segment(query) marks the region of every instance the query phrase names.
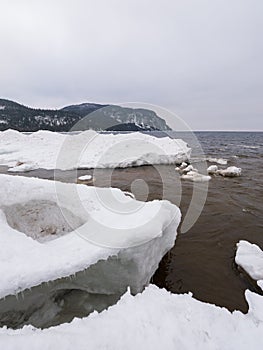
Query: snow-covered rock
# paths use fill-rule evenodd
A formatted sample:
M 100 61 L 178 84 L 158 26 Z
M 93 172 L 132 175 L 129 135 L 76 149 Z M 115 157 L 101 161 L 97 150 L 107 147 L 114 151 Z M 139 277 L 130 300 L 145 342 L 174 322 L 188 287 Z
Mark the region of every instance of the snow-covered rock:
M 16 171 L 22 171 L 23 167 L 15 167 L 17 162 L 27 164 L 37 164 L 38 168 L 53 169 L 60 169 L 64 170 L 82 168 L 109 168 L 137 166 L 147 164 L 179 164 L 189 159 L 191 150 L 183 140 L 166 137 L 160 138 L 138 132 L 126 134 L 100 134 L 90 130 L 76 134 L 63 134 L 47 131 L 39 131 L 26 135 L 17 131 L 11 130 L 0 132 L 0 165 L 5 165 L 11 167 Z
M 241 176 L 242 170 L 241 168 L 238 168 L 234 166 L 230 166 L 232 167 L 229 167 L 225 169 L 220 169 L 217 171 L 217 175 L 218 174 L 225 177 L 237 177 Z

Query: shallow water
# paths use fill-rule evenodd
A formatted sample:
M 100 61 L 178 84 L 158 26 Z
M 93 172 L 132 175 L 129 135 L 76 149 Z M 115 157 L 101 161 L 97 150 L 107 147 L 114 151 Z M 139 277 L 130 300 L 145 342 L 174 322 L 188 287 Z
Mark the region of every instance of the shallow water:
M 263 248 L 263 177 L 262 170 L 263 148 L 263 133 L 221 133 L 201 132 L 196 134 L 207 157 L 225 158 L 229 161 L 227 166 L 234 165 L 242 168 L 243 172 L 241 178 L 233 178 L 213 177 L 209 184 L 207 199 L 201 215 L 194 225 L 188 232 L 183 234 L 179 232 L 175 245 L 163 259 L 152 280 L 157 285 L 175 293 L 181 293 L 191 291 L 197 299 L 226 307 L 230 310 L 238 309 L 247 312 L 247 305 L 244 298 L 244 290 L 248 288 L 259 293 L 257 286 L 234 264 L 236 244 L 240 239 L 245 239 Z M 167 199 L 179 206 L 184 216 L 192 199 L 193 183 L 185 181 L 181 183 L 173 166 L 154 167 L 150 166 L 109 170 L 94 170 L 95 179 L 93 183 L 97 186 L 108 186 L 117 187 L 125 191 L 132 191 L 138 200 Z M 67 182 L 76 182 L 76 171 L 56 171 L 56 179 Z M 50 179 L 54 179 L 54 172 L 40 169 L 20 175 L 27 176 L 33 176 Z M 185 139 L 191 145 L 192 139 L 186 134 L 178 133 L 178 137 Z M 93 174 L 93 170 L 79 170 L 77 175 Z M 200 156 L 199 152 L 193 152 L 193 158 Z M 1 167 L 0 172 L 6 173 L 7 168 Z

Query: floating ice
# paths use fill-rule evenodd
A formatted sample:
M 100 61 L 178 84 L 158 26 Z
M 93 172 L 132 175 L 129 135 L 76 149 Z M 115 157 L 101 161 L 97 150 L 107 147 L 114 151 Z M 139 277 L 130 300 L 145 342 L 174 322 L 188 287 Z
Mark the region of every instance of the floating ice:
M 216 174 L 218 170 L 218 166 L 216 165 L 212 165 L 208 167 L 207 170 L 208 174 L 214 175 L 215 174 Z
M 189 159 L 191 150 L 183 140 L 166 137 L 160 138 L 138 132 L 126 134 L 100 134 L 90 130 L 82 132 L 78 134 L 63 134 L 47 131 L 39 131 L 26 135 L 14 130 L 8 130 L 0 133 L 0 165 L 5 165 L 11 167 L 10 171 L 19 171 L 30 170 L 28 164 L 34 164 L 33 168 L 37 167 L 47 169 L 60 169 L 64 170 L 81 168 L 109 168 L 138 166 L 148 164 L 179 164 Z M 16 166 L 16 162 L 23 162 L 25 165 Z
M 237 177 L 241 176 L 242 169 L 240 168 L 234 167 L 236 166 L 233 166 L 229 167 L 225 169 L 221 169 L 217 171 L 217 175 L 218 174 L 225 177 Z
M 228 163 L 227 159 L 219 158 L 214 158 L 210 157 L 206 159 L 208 160 L 207 161 L 212 163 L 216 163 L 222 165 L 226 165 Z
M 39 168 L 38 164 L 30 162 L 25 163 L 21 162 L 18 162 L 15 166 L 8 169 L 8 172 L 26 172 L 37 169 Z
M 235 262 L 245 270 L 251 278 L 257 281 L 263 280 L 263 251 L 256 245 L 243 240 L 241 240 L 237 245 L 237 250 L 235 258 Z
M 79 177 L 78 176 L 78 180 L 83 181 L 88 181 L 92 179 L 92 175 L 83 175 Z
M 179 168 L 182 169 L 186 168 L 188 165 L 186 162 L 182 162 L 182 163 Z
M 210 176 L 206 175 L 199 174 L 198 172 L 194 171 L 189 171 L 188 173 L 181 176 L 181 179 L 185 180 L 189 180 L 195 182 L 206 182 L 210 180 L 211 178 Z
M 196 170 L 191 164 L 189 165 L 182 170 L 183 173 L 189 173 L 191 171 L 198 172 L 197 168 Z

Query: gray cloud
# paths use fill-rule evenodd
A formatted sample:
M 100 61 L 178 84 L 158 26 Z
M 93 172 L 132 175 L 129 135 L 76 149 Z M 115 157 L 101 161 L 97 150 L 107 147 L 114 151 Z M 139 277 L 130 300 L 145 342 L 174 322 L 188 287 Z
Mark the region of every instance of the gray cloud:
M 194 129 L 262 130 L 263 54 L 262 34 L 263 24 L 262 16 L 263 4 L 261 0 L 198 0 L 177 1 L 173 0 L 152 1 L 142 0 L 99 0 L 95 1 L 73 0 L 42 1 L 26 0 L 1 0 L 0 38 L 1 55 L 0 76 L 0 95 L 32 106 L 55 107 L 86 101 L 97 102 L 114 102 L 118 103 L 130 101 L 151 103 L 165 107 L 178 114 Z

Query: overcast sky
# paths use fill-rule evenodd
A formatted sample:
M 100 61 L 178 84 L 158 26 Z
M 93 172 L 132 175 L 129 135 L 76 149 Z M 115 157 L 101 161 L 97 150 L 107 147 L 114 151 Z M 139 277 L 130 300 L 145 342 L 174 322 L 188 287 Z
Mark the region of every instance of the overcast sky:
M 263 130 L 263 0 L 257 0 L 30 0 L 0 0 L 0 97 L 11 99 L 30 106 L 58 108 L 70 104 L 84 102 L 139 102 L 155 104 L 168 109 L 177 114 L 195 130 Z

